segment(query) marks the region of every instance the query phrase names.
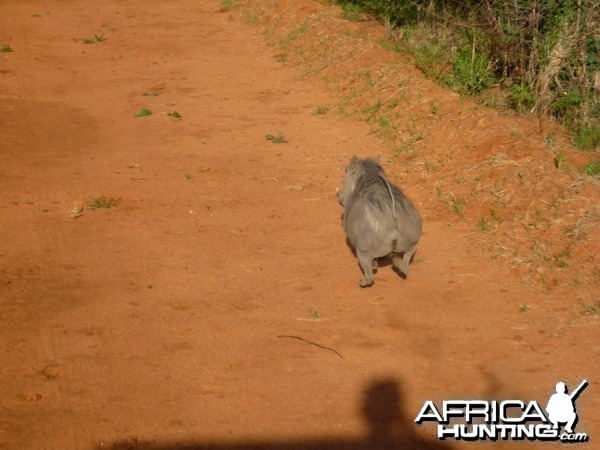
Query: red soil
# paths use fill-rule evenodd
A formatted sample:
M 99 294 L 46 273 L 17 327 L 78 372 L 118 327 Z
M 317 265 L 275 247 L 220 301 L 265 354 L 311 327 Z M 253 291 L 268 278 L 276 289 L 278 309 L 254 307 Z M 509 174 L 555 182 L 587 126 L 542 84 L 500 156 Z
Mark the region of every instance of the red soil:
M 477 220 L 489 207 L 468 196 L 475 178 L 455 190 L 472 206 L 461 220 L 439 197 L 445 181 L 486 169 L 483 185 L 506 186 L 523 197 L 507 205 L 505 214 L 527 213 L 531 200 L 550 193 L 535 174 L 553 164 L 526 150 L 544 139 L 536 134 L 536 122 L 476 109 L 426 80 L 406 63 L 380 77 L 404 76 L 424 93 L 424 115 L 436 100 L 444 114 L 431 120 L 419 158 L 393 159 L 385 136 L 373 134 L 371 123 L 341 118 L 336 112 L 314 115 L 317 106 L 335 104 L 352 83 L 338 80 L 339 93 L 316 77 L 300 77 L 303 69 L 292 61 L 282 64 L 273 57 L 281 52 L 243 18 L 255 10 L 219 12 L 220 2 L 206 0 L 69 2 L 4 0 L 0 5 L 0 44 L 9 44 L 14 51 L 0 54 L 0 213 L 3 239 L 0 245 L 0 449 L 187 448 L 235 448 L 241 446 L 301 448 L 465 448 L 473 446 L 455 442 L 440 447 L 430 427 L 413 423 L 425 399 L 535 399 L 544 405 L 560 378 L 572 386 L 587 376 L 591 386 L 578 398 L 579 431 L 586 431 L 593 440 L 576 448 L 591 448 L 600 434 L 598 314 L 584 314 L 582 304 L 597 302 L 597 238 L 585 222 L 588 238 L 575 246 L 569 270 L 517 263 L 512 258 L 489 258 L 493 240 L 476 228 Z M 425 220 L 422 243 L 407 280 L 400 279 L 387 264 L 379 268 L 372 288 L 359 289 L 360 269 L 345 241 L 334 191 L 351 154 L 382 155 L 388 175 L 414 199 Z M 500 223 L 501 242 L 517 244 L 527 232 L 517 221 Z M 518 178 L 506 179 L 507 170 L 516 160 L 529 169 L 526 191 L 517 191 Z M 597 187 L 583 183 L 568 205 L 597 203 Z M 286 24 L 325 9 L 308 0 L 285 17 Z M 337 18 L 319 32 L 337 33 L 342 25 L 374 30 L 375 24 L 349 24 Z M 501 146 L 509 161 L 484 163 L 488 146 Z M 271 144 L 264 136 L 282 131 L 289 143 Z M 93 209 L 89 203 L 98 198 L 115 200 L 110 208 Z M 549 274 L 546 286 L 538 283 L 536 267 Z M 425 160 L 445 167 L 437 171 L 426 171 Z M 154 113 L 148 117 L 133 118 L 144 106 Z M 561 174 L 550 184 L 563 183 L 570 174 Z M 455 152 L 470 145 L 475 149 L 468 155 Z M 81 40 L 99 37 L 92 45 Z M 181 119 L 166 115 L 177 110 Z

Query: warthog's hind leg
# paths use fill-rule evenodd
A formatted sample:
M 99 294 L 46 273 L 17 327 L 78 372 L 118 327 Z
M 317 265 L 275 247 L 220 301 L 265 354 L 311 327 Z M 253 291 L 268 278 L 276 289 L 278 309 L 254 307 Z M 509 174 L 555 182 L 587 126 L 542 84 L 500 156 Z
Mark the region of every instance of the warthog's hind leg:
M 410 262 L 417 249 L 417 245 L 414 245 L 408 250 L 404 253 L 403 257 L 395 256 L 393 258 L 393 262 L 394 266 L 406 276 L 408 275 Z
M 357 251 L 357 255 L 360 266 L 364 274 L 364 276 L 359 283 L 360 287 L 367 287 L 373 285 L 373 267 L 374 259 L 371 255 L 367 254 Z

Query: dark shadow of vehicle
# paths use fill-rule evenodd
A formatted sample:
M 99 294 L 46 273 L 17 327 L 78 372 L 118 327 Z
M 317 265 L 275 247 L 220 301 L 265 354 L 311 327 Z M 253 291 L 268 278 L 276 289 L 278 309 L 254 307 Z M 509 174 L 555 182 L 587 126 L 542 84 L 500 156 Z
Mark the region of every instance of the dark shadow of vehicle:
M 424 438 L 416 432 L 414 418 L 406 414 L 403 408 L 403 396 L 400 385 L 397 381 L 388 379 L 374 381 L 364 392 L 364 397 L 361 412 L 369 426 L 369 434 L 362 439 L 325 438 L 313 439 L 309 438 L 289 441 L 270 440 L 266 438 L 254 441 L 233 441 L 225 442 L 194 440 L 183 442 L 146 442 L 138 439 L 113 442 L 95 446 L 95 450 L 210 450 L 307 450 L 326 449 L 349 450 L 451 450 L 452 446 L 446 443 Z

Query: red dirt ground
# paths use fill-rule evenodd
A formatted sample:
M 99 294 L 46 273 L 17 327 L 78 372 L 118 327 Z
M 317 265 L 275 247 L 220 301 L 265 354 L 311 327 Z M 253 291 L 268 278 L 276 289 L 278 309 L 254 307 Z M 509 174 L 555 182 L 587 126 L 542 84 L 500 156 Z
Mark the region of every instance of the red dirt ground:
M 0 5 L 0 44 L 9 44 L 14 51 L 0 54 L 0 216 L 3 224 L 0 251 L 0 449 L 198 448 L 475 448 L 486 444 L 438 443 L 431 427 L 413 423 L 425 400 L 463 399 L 534 399 L 545 405 L 559 378 L 572 386 L 587 377 L 591 384 L 578 399 L 579 430 L 589 433 L 591 441 L 576 448 L 592 448 L 600 435 L 598 314 L 582 314 L 582 302 L 598 301 L 596 283 L 567 284 L 551 288 L 523 284 L 523 273 L 506 261 L 491 259 L 472 221 L 458 219 L 436 199 L 436 173 L 415 173 L 384 157 L 386 170 L 416 202 L 424 218 L 424 236 L 409 278 L 403 281 L 387 265 L 379 268 L 373 288 L 359 289 L 360 270 L 345 240 L 334 192 L 350 155 L 391 154 L 369 123 L 341 118 L 337 113 L 313 114 L 317 106 L 335 103 L 336 93 L 318 79 L 301 76 L 297 65 L 277 62 L 278 52 L 242 12 L 220 12 L 220 2 L 206 0 L 69 2 L 38 0 L 27 2 L 4 0 Z M 439 88 L 428 87 L 429 95 L 449 104 L 443 124 L 426 137 L 439 148 L 454 146 L 463 137 L 450 130 L 471 127 L 469 105 Z M 533 130 L 533 121 L 486 112 L 485 120 Z M 528 137 L 515 133 L 502 136 L 502 146 L 517 150 Z M 411 67 L 397 69 L 424 86 L 434 86 Z M 92 209 L 89 204 L 100 197 L 116 202 L 108 209 Z M 289 143 L 271 144 L 264 136 L 282 131 Z M 587 241 L 588 256 L 597 254 L 598 236 Z M 499 448 L 530 447 L 521 443 L 502 442 L 491 445 Z M 597 189 L 578 193 L 597 203 Z M 134 119 L 143 106 L 154 114 Z M 304 4 L 318 12 L 323 7 L 307 0 Z M 587 255 L 587 269 L 598 267 Z M 85 45 L 95 35 L 106 39 Z M 181 120 L 167 115 L 172 110 L 181 114 Z

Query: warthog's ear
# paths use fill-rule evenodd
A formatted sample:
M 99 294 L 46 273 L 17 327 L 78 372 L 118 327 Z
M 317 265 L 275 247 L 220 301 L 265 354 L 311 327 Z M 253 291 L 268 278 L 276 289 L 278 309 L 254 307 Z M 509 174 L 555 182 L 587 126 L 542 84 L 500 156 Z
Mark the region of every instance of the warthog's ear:
M 347 171 L 353 174 L 356 172 L 358 165 L 359 160 L 358 159 L 356 155 L 352 155 L 354 156 L 352 157 L 349 165 Z

